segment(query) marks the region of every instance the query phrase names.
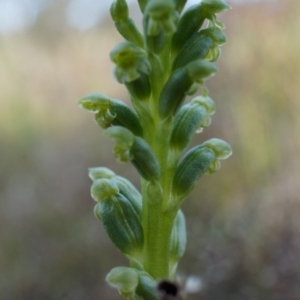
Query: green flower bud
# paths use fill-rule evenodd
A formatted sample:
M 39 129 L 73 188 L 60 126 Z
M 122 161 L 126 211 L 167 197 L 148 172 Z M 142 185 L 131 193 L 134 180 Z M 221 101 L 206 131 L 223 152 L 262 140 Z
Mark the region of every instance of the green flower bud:
M 191 100 L 191 103 L 200 105 L 205 107 L 206 110 L 209 115 L 213 115 L 215 113 L 216 109 L 215 103 L 210 97 L 198 96 Z
M 126 197 L 132 205 L 138 216 L 141 217 L 142 211 L 142 197 L 138 190 L 136 189 L 130 181 L 125 178 L 121 176 L 116 175 L 114 172 L 109 169 L 105 167 L 96 167 L 92 168 L 89 168 L 89 177 L 94 181 L 105 178 L 110 179 L 116 184 L 119 190 L 119 193 Z
M 114 70 L 114 74 L 118 82 L 122 83 L 129 82 L 133 81 L 137 79 L 143 74 L 149 74 L 151 66 L 146 56 L 146 52 L 142 49 L 137 47 L 131 42 L 124 42 L 119 44 L 111 51 L 110 56 L 111 60 L 117 65 Z
M 151 300 L 160 300 L 157 293 L 157 283 L 148 273 L 141 271 L 139 273 L 139 282 L 138 286 L 136 290 L 136 294 L 140 296 L 144 299 Z
M 215 155 L 214 151 L 201 145 L 195 147 L 188 151 L 179 165 L 176 170 L 173 180 L 173 195 L 181 200 L 187 196 L 191 191 L 202 175 L 204 175 L 214 160 L 215 159 Z
M 151 53 L 159 54 L 163 49 L 165 45 L 166 39 L 166 37 L 162 29 L 160 29 L 157 35 L 153 36 L 154 35 L 147 35 L 145 36 L 146 44 L 148 52 L 153 52 Z M 150 19 L 148 15 L 147 14 L 144 18 L 143 23 L 144 31 L 146 32 L 148 27 L 150 27 L 148 25 L 150 21 Z
M 131 149 L 135 141 L 135 137 L 132 132 L 122 127 L 118 126 L 107 128 L 104 132 L 106 135 L 115 140 L 114 153 L 118 160 L 118 161 L 122 162 L 126 162 L 130 161 L 134 158 L 133 157 L 131 153 Z
M 219 58 L 221 54 L 221 49 L 217 46 L 215 46 L 211 48 L 207 56 L 206 55 L 206 60 L 211 61 L 209 62 L 213 62 L 215 61 Z
M 138 190 L 136 189 L 130 181 L 125 178 L 121 176 L 115 176 L 113 179 L 117 185 L 119 189 L 119 193 L 126 197 L 133 207 L 138 216 L 141 218 L 142 214 L 142 197 Z
M 179 210 L 176 217 L 174 221 L 174 224 L 171 236 L 170 249 L 170 268 L 173 274 L 175 270 L 173 270 L 174 266 L 176 268 L 177 263 L 179 260 L 184 254 L 186 247 L 187 240 L 186 235 L 186 228 L 185 217 L 182 211 L 180 210 Z
M 177 29 L 173 36 L 172 43 L 172 50 L 175 54 L 186 42 L 192 35 L 199 31 L 205 20 L 206 19 L 212 20 L 215 25 L 222 28 L 217 20 L 216 22 L 215 14 L 221 12 L 230 8 L 224 1 L 220 0 L 203 0 L 200 4 L 194 5 L 189 8 L 183 15 L 180 19 L 178 24 Z
M 226 142 L 222 140 L 215 138 L 213 138 L 203 143 L 202 146 L 213 150 L 215 154 L 215 159 L 207 171 L 209 173 L 213 173 L 219 170 L 221 166 L 221 164 L 220 160 L 226 159 L 227 158 L 232 154 L 232 150 L 229 144 Z
M 193 81 L 185 69 L 182 68 L 175 71 L 171 76 L 163 88 L 159 100 L 159 114 L 162 119 L 169 117 L 171 115 L 175 114 L 178 109 L 184 100 L 187 93 L 193 84 Z
M 106 281 L 111 285 L 116 288 L 117 288 L 120 294 L 127 299 L 134 299 L 136 289 L 139 283 L 139 272 L 135 269 L 127 267 L 117 267 L 112 269 L 106 277 Z
M 213 138 L 209 140 L 204 142 L 202 145 L 203 146 L 211 149 L 214 151 L 216 158 L 221 159 L 221 160 L 226 159 L 232 154 L 232 150 L 229 144 L 226 142 L 220 139 L 216 138 Z
M 148 75 L 144 74 L 141 74 L 141 76 L 135 80 L 130 82 L 125 82 L 125 85 L 132 98 L 138 101 L 146 101 L 149 99 L 151 92 L 151 87 Z
M 147 35 L 154 36 L 158 35 L 162 29 L 165 34 L 172 34 L 176 29 L 176 24 L 179 18 L 178 13 L 175 9 L 175 5 L 173 0 L 150 0 L 147 5 L 145 9 L 145 13 L 149 16 L 149 21 L 147 25 Z
M 135 112 L 128 106 L 123 102 L 119 100 L 109 98 L 102 94 L 94 93 L 87 96 L 79 100 L 79 106 L 91 112 L 96 113 L 95 117 L 95 121 L 103 128 L 109 127 L 113 125 L 120 125 L 131 130 L 135 134 L 139 136 L 143 136 L 143 131 L 140 123 L 139 118 Z
M 99 202 L 108 197 L 113 196 L 119 193 L 119 189 L 116 183 L 110 179 L 106 179 L 104 178 L 102 179 L 98 179 L 94 181 L 91 187 L 91 195 L 93 199 L 97 202 Z
M 107 197 L 103 199 L 95 206 L 94 211 L 95 216 L 101 221 L 107 233 L 111 240 L 120 251 L 125 254 L 134 257 L 140 257 L 143 246 L 143 229 L 140 220 L 129 200 L 119 193 L 118 194 Z
M 202 0 L 201 3 L 203 7 L 207 14 L 211 15 L 219 13 L 223 11 L 225 11 L 231 8 L 225 1 L 221 0 Z
M 109 179 L 115 177 L 116 175 L 113 171 L 108 168 L 104 167 L 91 167 L 93 168 L 89 168 L 89 172 L 88 175 L 91 180 L 94 181 L 98 179 L 107 178 Z
M 203 84 L 204 80 L 213 75 L 218 69 L 211 63 L 207 61 L 203 60 L 197 60 L 191 62 L 184 68 L 177 69 L 171 76 L 163 88 L 159 100 L 159 114 L 162 119 L 164 119 L 175 113 L 183 102 L 185 97 L 195 82 Z
M 206 97 L 202 96 L 197 96 L 199 97 L 195 97 L 191 102 L 192 103 L 196 103 L 204 107 L 205 107 L 207 113 L 205 117 L 202 119 L 201 123 L 198 128 L 197 127 L 196 133 L 200 133 L 204 130 L 203 129 L 207 127 L 211 124 L 212 120 L 210 116 L 214 114 L 215 112 L 215 104 L 213 100 L 207 96 Z
M 196 103 L 189 103 L 182 107 L 176 115 L 173 125 L 170 142 L 171 147 L 179 151 L 184 150 L 189 144 L 195 132 L 200 128 L 203 121 L 207 114 L 207 111 L 204 106 L 200 105 Z
M 131 161 L 132 163 L 143 178 L 150 181 L 158 180 L 160 173 L 160 169 L 159 164 L 155 156 L 150 147 L 142 138 L 136 137 L 128 130 L 122 127 L 115 126 L 105 130 L 105 134 L 114 139 L 115 139 L 116 143 L 114 149 L 114 153 L 120 162 L 126 162 Z
M 213 46 L 214 45 L 213 40 L 209 37 L 200 32 L 195 33 L 192 37 L 189 38 L 189 39 L 184 45 L 177 56 L 176 57 L 173 64 L 173 70 L 175 70 L 186 65 L 190 62 L 199 59 L 205 59 L 208 54 Z
M 173 53 L 176 53 L 186 42 L 192 35 L 193 34 L 199 30 L 203 24 L 205 20 L 205 15 L 202 6 L 201 2 L 200 4 L 194 5 L 188 8 L 184 14 L 181 17 L 177 26 L 177 29 L 173 36 L 172 41 L 172 46 L 171 46 Z
M 217 71 L 217 70 L 216 66 L 209 62 L 205 60 L 197 60 L 189 63 L 185 68 L 189 76 L 195 81 L 201 84 L 203 84 L 204 80 L 205 80 L 214 75 Z
M 124 0 L 114 0 L 112 4 L 111 3 L 110 11 L 112 19 L 116 22 L 125 20 L 126 19 L 127 19 L 129 14 L 127 2 Z
M 141 176 L 145 179 L 149 181 L 154 181 L 159 179 L 160 173 L 160 167 L 158 161 L 149 145 L 145 142 L 142 138 L 136 137 L 135 142 L 132 147 L 131 152 L 133 156 L 132 162 L 135 167 Z
M 194 33 L 188 40 L 181 49 L 175 60 L 173 64 L 173 68 L 174 70 L 178 68 L 183 67 L 192 61 L 199 59 L 205 59 L 211 51 L 213 49 L 219 49 L 218 46 L 226 42 L 226 37 L 219 28 L 211 27 L 198 32 Z
M 137 46 L 141 48 L 145 47 L 144 46 L 144 42 L 142 34 L 139 31 L 136 26 L 134 22 L 131 18 L 128 18 L 121 21 L 115 22 L 115 26 L 118 31 L 127 41 L 131 42 Z

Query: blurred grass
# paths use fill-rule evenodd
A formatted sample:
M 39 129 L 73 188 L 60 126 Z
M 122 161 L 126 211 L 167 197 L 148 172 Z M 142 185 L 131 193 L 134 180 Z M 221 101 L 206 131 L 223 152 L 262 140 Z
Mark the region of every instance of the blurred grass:
M 99 92 L 128 101 L 124 88 L 114 81 L 111 74 L 112 65 L 107 54 L 120 38 L 109 22 L 82 34 L 66 28 L 59 32 L 48 32 L 42 27 L 26 33 L 0 37 L 0 129 L 0 238 L 0 299 L 120 299 L 104 283 L 104 276 L 113 266 L 126 263 L 105 235 L 101 226 L 92 214 L 93 203 L 89 195 L 88 166 L 107 165 L 123 176 L 130 178 L 139 187 L 138 176 L 131 166 L 117 164 L 112 154 L 112 145 L 92 121 L 92 115 L 81 111 L 76 104 L 77 99 L 91 92 Z M 215 175 L 204 177 L 183 207 L 187 215 L 189 241 L 187 253 L 180 266 L 182 275 L 197 275 L 203 280 L 204 288 L 194 299 L 247 299 L 298 300 L 300 291 L 299 186 L 300 117 L 299 85 L 300 71 L 300 42 L 298 38 L 300 25 L 300 3 L 291 0 L 250 4 L 236 7 L 222 16 L 227 26 L 228 44 L 224 45 L 217 76 L 209 81 L 210 95 L 217 102 L 217 111 L 211 126 L 193 140 L 193 145 L 213 136 L 223 138 L 233 146 L 234 154 Z

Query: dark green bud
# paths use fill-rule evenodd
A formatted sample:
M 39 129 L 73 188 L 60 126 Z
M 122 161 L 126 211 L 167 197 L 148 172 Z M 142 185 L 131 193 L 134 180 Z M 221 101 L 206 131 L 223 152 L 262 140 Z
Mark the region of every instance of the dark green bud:
M 177 198 L 182 199 L 188 195 L 195 185 L 199 179 L 205 172 L 210 173 L 216 172 L 220 168 L 220 164 L 219 160 L 226 159 L 231 155 L 232 151 L 230 145 L 224 141 L 219 139 L 214 138 L 205 142 L 200 145 L 195 147 L 188 151 L 179 165 L 175 173 L 173 180 L 173 193 Z
M 186 11 L 181 17 L 177 26 L 177 29 L 173 36 L 172 41 L 172 52 L 175 53 L 183 46 L 190 37 L 200 29 L 203 24 L 205 20 L 205 14 L 201 2 L 200 4 L 194 5 L 188 8 Z
M 184 45 L 181 49 L 175 60 L 173 64 L 173 69 L 177 69 L 186 65 L 190 62 L 199 59 L 204 59 L 208 56 L 212 49 L 219 49 L 218 46 L 226 42 L 226 37 L 220 29 L 215 27 L 211 27 L 198 32 L 194 33 Z
M 171 76 L 163 88 L 159 100 L 159 116 L 163 119 L 175 114 L 178 109 L 183 102 L 186 96 L 195 82 L 202 84 L 204 81 L 215 73 L 216 73 L 217 69 L 213 64 L 205 60 L 198 60 L 190 62 L 185 68 L 177 69 Z
M 162 29 L 160 29 L 160 31 L 155 36 L 151 35 L 146 35 L 145 37 L 147 49 L 148 51 L 153 53 L 158 54 L 162 51 L 165 45 L 166 39 L 166 37 Z M 146 15 L 143 21 L 144 31 L 148 31 L 147 30 L 149 22 L 150 19 L 148 15 Z
M 142 34 L 139 31 L 136 26 L 134 22 L 131 18 L 128 18 L 121 21 L 115 22 L 115 26 L 118 31 L 127 41 L 131 42 L 137 46 L 141 48 L 145 47 L 144 46 L 144 42 Z
M 215 74 L 217 70 L 216 66 L 210 62 L 203 60 L 199 60 L 193 61 L 188 64 L 185 68 L 188 74 L 193 81 L 203 84 L 204 81 Z
M 208 19 L 212 21 L 217 26 L 223 28 L 222 24 L 216 20 L 215 14 L 219 13 L 230 8 L 224 1 L 220 0 L 204 0 L 199 4 L 193 5 L 186 11 L 180 19 L 178 24 L 177 29 L 173 36 L 172 43 L 172 50 L 175 54 L 186 42 L 192 35 L 199 31 L 205 20 Z
M 95 117 L 95 121 L 103 128 L 107 128 L 111 126 L 116 125 L 122 126 L 131 130 L 134 134 L 139 136 L 143 136 L 143 131 L 140 123 L 139 118 L 135 112 L 128 106 L 123 102 L 119 100 L 109 98 L 102 94 L 94 93 L 87 96 L 79 100 L 79 106 L 91 112 L 96 113 Z
M 189 103 L 182 107 L 176 115 L 173 125 L 170 142 L 171 147 L 179 151 L 184 150 L 189 144 L 192 138 L 195 133 L 200 127 L 203 121 L 207 114 L 206 108 L 201 105 L 194 103 Z
M 176 113 L 176 112 L 184 100 L 187 93 L 193 84 L 193 80 L 188 74 L 186 69 L 182 68 L 173 72 L 171 76 L 163 88 L 159 100 L 159 114 L 162 119 L 164 119 Z
M 135 269 L 127 267 L 117 267 L 112 269 L 106 277 L 106 281 L 111 285 L 116 288 L 117 288 L 120 294 L 127 299 L 134 299 L 135 295 L 136 289 L 139 283 L 139 272 Z
M 182 211 L 180 210 L 179 210 L 176 217 L 174 221 L 174 225 L 172 230 L 170 246 L 170 269 L 171 273 L 175 273 L 174 267 L 176 269 L 177 264 L 179 260 L 184 254 L 186 247 L 187 240 L 186 235 L 186 226 L 185 217 Z
M 213 40 L 209 37 L 201 33 L 201 31 L 196 33 L 191 37 L 189 39 L 184 45 L 177 56 L 176 57 L 173 64 L 173 70 L 176 70 L 178 68 L 183 67 L 189 63 L 190 62 L 199 59 L 205 59 L 208 54 L 213 46 L 214 45 Z
M 105 134 L 114 139 L 116 142 L 114 149 L 114 153 L 117 158 L 120 162 L 126 162 L 131 161 L 132 163 L 143 178 L 150 181 L 157 180 L 160 175 L 160 169 L 158 161 L 149 145 L 145 142 L 142 138 L 136 137 L 128 130 L 122 127 L 118 126 L 114 126 L 105 130 Z
M 149 145 L 145 142 L 142 138 L 136 137 L 135 142 L 132 147 L 131 152 L 133 156 L 132 163 L 143 178 L 149 181 L 154 181 L 159 179 L 160 173 L 160 167 L 158 161 Z
M 176 29 L 176 24 L 179 17 L 178 13 L 175 9 L 175 5 L 173 0 L 150 0 L 147 4 L 145 11 L 145 15 L 149 16 L 149 20 L 147 24 L 147 35 L 152 36 L 156 36 L 162 31 L 167 35 L 173 33 Z
M 141 74 L 140 77 L 133 81 L 129 82 L 125 82 L 125 85 L 128 91 L 132 97 L 133 98 L 138 101 L 147 101 L 149 98 L 151 94 L 151 87 L 148 75 L 144 74 Z
M 173 193 L 177 198 L 181 199 L 187 196 L 194 187 L 202 175 L 207 171 L 214 160 L 215 159 L 215 155 L 214 151 L 201 145 L 195 147 L 188 151 L 179 165 L 176 170 L 173 181 Z
M 135 188 L 131 182 L 123 177 L 119 176 L 117 176 L 113 178 L 119 189 L 119 193 L 126 197 L 129 200 L 138 216 L 141 217 L 142 213 L 142 197 L 138 190 Z
M 149 74 L 150 70 L 151 70 L 151 66 L 147 58 L 146 53 L 144 50 L 136 46 L 130 42 L 124 42 L 119 44 L 111 51 L 110 56 L 111 60 L 117 65 L 114 70 L 114 74 L 118 82 L 122 83 L 129 82 L 133 81 L 137 79 L 143 74 Z
M 100 219 L 108 235 L 117 248 L 124 254 L 134 257 L 139 257 L 142 252 L 143 244 L 143 229 L 139 218 L 131 204 L 122 194 L 115 194 L 117 195 L 109 196 L 102 200 L 95 206 L 94 211 L 95 216 Z
M 113 21 L 117 22 L 122 21 L 128 18 L 129 13 L 128 8 L 127 2 L 124 0 L 114 0 L 110 8 L 111 18 L 112 16 Z

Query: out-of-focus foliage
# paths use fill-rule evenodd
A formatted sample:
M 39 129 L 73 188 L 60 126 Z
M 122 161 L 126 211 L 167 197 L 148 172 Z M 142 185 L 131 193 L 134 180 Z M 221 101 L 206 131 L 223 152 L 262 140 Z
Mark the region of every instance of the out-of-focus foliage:
M 110 166 L 119 174 L 133 179 L 138 187 L 137 175 L 131 166 L 116 164 L 111 154 L 112 144 L 96 126 L 90 126 L 91 115 L 83 114 L 77 107 L 75 100 L 92 91 L 101 91 L 110 96 L 126 100 L 124 90 L 112 77 L 112 66 L 107 55 L 119 37 L 110 23 L 85 33 L 79 33 L 66 28 L 48 30 L 45 22 L 60 11 L 60 6 L 47 14 L 31 32 L 0 38 L 0 242 L 0 299 L 72 299 L 120 299 L 108 287 L 102 286 L 104 276 L 118 260 L 122 264 L 121 257 L 105 236 L 92 212 L 93 202 L 88 194 L 90 184 L 86 175 L 88 167 L 98 165 Z M 211 126 L 193 140 L 195 145 L 214 135 L 225 139 L 233 146 L 234 154 L 214 177 L 205 177 L 184 206 L 188 223 L 188 251 L 180 266 L 181 274 L 199 276 L 202 281 L 201 299 L 244 299 L 298 300 L 300 292 L 300 225 L 299 151 L 300 109 L 300 42 L 298 38 L 300 25 L 300 2 L 291 0 L 275 1 L 235 7 L 225 15 L 228 42 L 224 48 L 217 78 L 210 81 L 210 95 L 216 102 L 218 110 Z M 200 299 L 198 294 L 189 299 Z

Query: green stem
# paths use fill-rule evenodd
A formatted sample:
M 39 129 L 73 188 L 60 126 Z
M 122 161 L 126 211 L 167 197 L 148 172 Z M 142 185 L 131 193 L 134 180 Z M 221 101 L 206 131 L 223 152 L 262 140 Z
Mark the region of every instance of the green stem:
M 172 216 L 163 213 L 161 203 L 157 203 L 153 204 L 151 202 L 152 199 L 148 199 L 147 204 L 146 215 L 144 221 L 144 226 L 146 223 L 146 232 L 144 248 L 144 265 L 145 269 L 154 279 L 158 279 L 169 278 L 169 246 L 170 238 L 173 222 Z

